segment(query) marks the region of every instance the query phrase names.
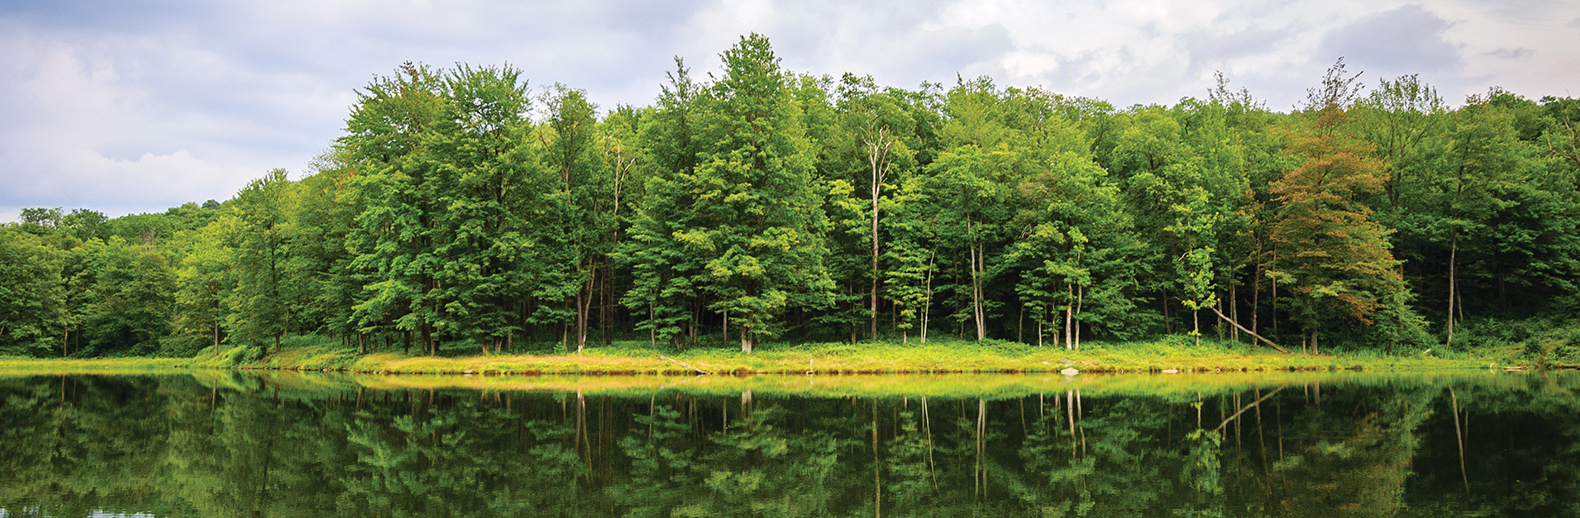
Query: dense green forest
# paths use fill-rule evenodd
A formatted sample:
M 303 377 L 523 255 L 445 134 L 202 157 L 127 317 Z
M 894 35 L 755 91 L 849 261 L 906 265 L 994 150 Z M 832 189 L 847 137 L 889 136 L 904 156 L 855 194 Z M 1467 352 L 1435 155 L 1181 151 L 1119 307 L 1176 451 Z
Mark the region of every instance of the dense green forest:
M 447 354 L 572 350 L 630 340 L 681 348 L 817 341 L 923 341 L 940 336 L 1078 348 L 1083 340 L 1123 341 L 1186 333 L 1250 342 L 1252 332 L 1290 348 L 1417 350 L 1580 336 L 1571 316 L 1580 304 L 1580 99 L 1546 97 L 1535 101 L 1495 88 L 1455 107 L 1413 75 L 1365 84 L 1339 60 L 1290 113 L 1277 112 L 1222 77 L 1205 99 L 1118 108 L 1100 100 L 997 85 L 988 77 L 900 90 L 851 73 L 838 78 L 787 72 L 764 37 L 751 34 L 723 53 L 719 76 L 695 77 L 679 59 L 652 106 L 600 108 L 582 90 L 558 84 L 536 88 L 514 67 L 405 65 L 359 90 L 344 132 L 298 181 L 271 170 L 228 200 L 112 219 L 92 210 L 25 209 L 19 223 L 0 226 L 0 353 L 38 356 L 183 355 L 243 346 L 259 356 L 301 339 L 371 351 Z

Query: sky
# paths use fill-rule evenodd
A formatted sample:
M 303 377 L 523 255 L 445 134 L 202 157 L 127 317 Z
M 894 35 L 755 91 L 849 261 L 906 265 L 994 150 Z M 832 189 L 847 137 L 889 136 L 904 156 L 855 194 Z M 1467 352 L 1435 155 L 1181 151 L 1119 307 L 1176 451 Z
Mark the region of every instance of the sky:
M 1580 96 L 1580 2 L 1569 0 L 1458 0 L 1412 3 L 1387 0 L 1274 1 L 1270 0 L 1130 1 L 922 0 L 663 0 L 641 1 L 168 0 L 8 0 L 0 4 L 0 221 L 15 221 L 22 207 L 89 208 L 111 216 L 160 211 L 188 202 L 226 199 L 271 168 L 284 168 L 294 180 L 311 172 L 308 164 L 341 134 L 358 89 L 409 60 L 436 66 L 509 64 L 522 70 L 534 89 L 560 84 L 585 90 L 602 107 L 651 104 L 678 56 L 699 76 L 719 69 L 719 54 L 750 32 L 767 35 L 786 68 L 803 73 L 872 75 L 881 85 L 915 88 L 925 81 L 953 85 L 959 77 L 990 76 L 1000 86 L 1037 87 L 1063 94 L 1095 97 L 1119 106 L 1175 103 L 1183 97 L 1205 97 L 1217 70 L 1277 111 L 1289 110 L 1339 57 L 1368 84 L 1416 73 L 1453 105 L 1495 86 L 1531 98 Z

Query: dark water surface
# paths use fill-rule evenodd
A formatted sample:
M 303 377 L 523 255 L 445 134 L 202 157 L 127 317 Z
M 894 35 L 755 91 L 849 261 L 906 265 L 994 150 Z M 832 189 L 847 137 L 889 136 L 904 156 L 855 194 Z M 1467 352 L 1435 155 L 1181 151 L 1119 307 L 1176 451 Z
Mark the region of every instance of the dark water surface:
M 0 376 L 0 516 L 83 516 L 126 513 L 169 516 L 1580 516 L 1580 377 L 1573 373 L 1507 373 L 1146 376 L 1065 378 L 1028 376 L 647 379 L 369 378 L 195 371 L 158 376 Z

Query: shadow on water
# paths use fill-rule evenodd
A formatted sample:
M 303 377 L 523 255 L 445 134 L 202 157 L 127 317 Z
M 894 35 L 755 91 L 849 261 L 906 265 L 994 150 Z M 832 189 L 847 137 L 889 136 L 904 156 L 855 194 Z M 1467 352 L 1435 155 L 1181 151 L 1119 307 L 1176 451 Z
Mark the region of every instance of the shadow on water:
M 186 516 L 1301 516 L 1580 516 L 1572 495 L 1580 494 L 1580 373 L 1335 373 L 1067 376 L 1061 375 L 658 377 L 391 377 L 215 370 L 132 376 L 0 376 L 0 516 L 88 516 L 98 512 Z

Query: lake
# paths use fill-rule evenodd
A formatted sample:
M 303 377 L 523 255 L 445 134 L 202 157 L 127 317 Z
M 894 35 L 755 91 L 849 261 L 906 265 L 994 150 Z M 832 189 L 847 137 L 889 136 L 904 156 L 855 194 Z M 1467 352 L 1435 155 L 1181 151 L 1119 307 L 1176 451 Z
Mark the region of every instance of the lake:
M 1184 516 L 1580 516 L 1580 376 L 1575 373 L 1440 372 L 1387 375 L 1360 373 L 1081 375 L 653 377 L 388 377 L 282 372 L 176 371 L 161 375 L 0 375 L 0 516 Z

